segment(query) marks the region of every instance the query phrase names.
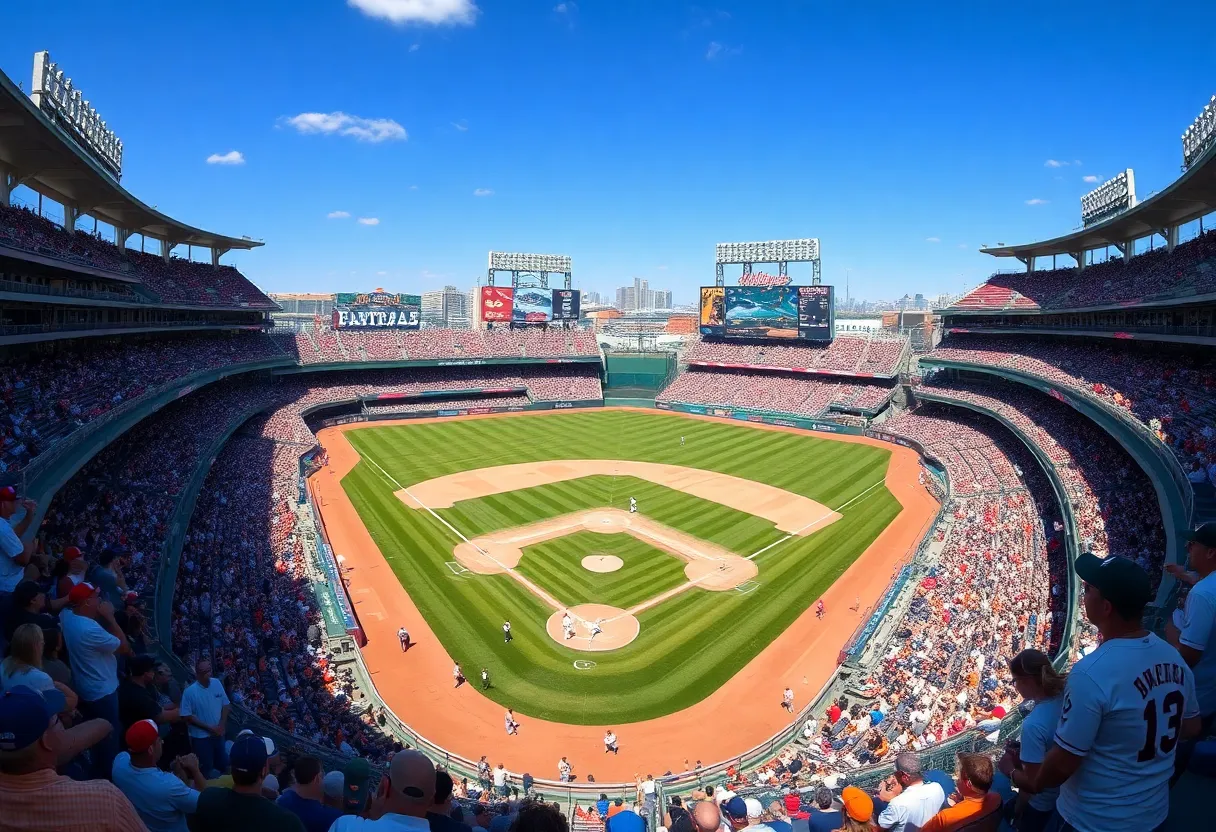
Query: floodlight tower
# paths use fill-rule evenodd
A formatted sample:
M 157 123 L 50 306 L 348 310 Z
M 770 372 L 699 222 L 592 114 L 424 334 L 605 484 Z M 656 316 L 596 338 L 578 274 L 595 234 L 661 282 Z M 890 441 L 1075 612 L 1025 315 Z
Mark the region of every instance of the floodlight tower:
M 821 285 L 821 264 L 818 238 L 798 239 L 743 243 L 720 243 L 716 245 L 716 265 L 715 286 L 725 286 L 724 266 L 728 264 L 742 265 L 744 275 L 751 274 L 755 263 L 777 263 L 779 277 L 788 277 L 788 262 L 810 262 L 812 266 L 812 285 Z
M 561 274 L 564 278 L 564 289 L 572 289 L 572 259 L 568 256 L 490 251 L 488 260 L 487 285 L 494 286 L 496 273 L 500 271 L 511 272 L 511 286 L 518 289 L 521 274 L 534 275 L 542 288 L 549 288 L 549 274 Z

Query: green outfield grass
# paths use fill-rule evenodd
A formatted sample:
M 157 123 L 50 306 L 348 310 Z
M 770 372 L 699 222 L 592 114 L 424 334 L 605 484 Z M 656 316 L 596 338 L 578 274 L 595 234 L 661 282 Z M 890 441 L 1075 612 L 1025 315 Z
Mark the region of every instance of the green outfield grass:
M 520 572 L 563 603 L 570 606 L 585 603 L 602 603 L 625 609 L 685 582 L 684 562 L 628 534 L 607 535 L 583 531 L 525 548 L 518 568 Z M 617 572 L 595 573 L 581 566 L 583 558 L 590 555 L 614 555 L 621 558 L 623 565 Z
M 489 667 L 496 684 L 487 695 L 529 716 L 576 724 L 627 723 L 673 712 L 701 700 L 732 676 L 793 622 L 860 554 L 899 512 L 899 504 L 882 483 L 891 453 L 883 448 L 657 413 L 591 410 L 538 416 L 364 428 L 346 434 L 363 458 L 342 483 L 377 545 L 448 652 L 466 667 Z M 809 497 L 844 515 L 836 523 L 810 536 L 791 538 L 757 556 L 759 587 L 750 593 L 689 590 L 641 614 L 640 638 L 620 650 L 591 654 L 570 650 L 550 639 L 543 628 L 551 610 L 510 576 L 453 575 L 446 566 L 457 538 L 430 514 L 406 507 L 393 493 L 396 487 L 369 459 L 404 487 L 449 473 L 497 465 L 550 459 L 621 459 L 676 464 L 750 478 Z M 437 513 L 470 537 L 600 505 L 625 508 L 633 495 L 645 515 L 746 556 L 786 537 L 768 521 L 634 478 L 595 476 L 458 503 Z M 532 550 L 557 545 L 549 562 L 572 536 L 528 549 L 520 570 L 546 569 L 526 563 Z M 670 587 L 657 572 L 643 598 Z M 500 625 L 509 617 L 515 640 L 504 645 Z M 592 670 L 574 670 L 574 659 L 595 660 Z M 571 580 L 569 573 L 551 573 L 554 580 Z M 775 695 L 790 680 L 774 680 Z M 604 595 L 585 599 L 612 604 Z M 608 536 L 595 535 L 599 549 Z

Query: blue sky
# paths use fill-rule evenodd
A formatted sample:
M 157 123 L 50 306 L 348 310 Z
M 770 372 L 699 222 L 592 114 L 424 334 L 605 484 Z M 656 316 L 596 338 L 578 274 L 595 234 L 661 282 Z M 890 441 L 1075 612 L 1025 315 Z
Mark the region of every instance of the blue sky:
M 606 291 L 640 276 L 691 303 L 695 287 L 712 281 L 714 243 L 808 236 L 821 238 L 824 280 L 866 298 L 961 290 L 1006 263 L 977 253 L 979 245 L 1055 237 L 1079 224 L 1079 196 L 1124 167 L 1134 167 L 1141 198 L 1179 175 L 1180 135 L 1216 89 L 1216 5 L 1188 4 L 1175 14 L 1134 3 L 826 3 L 772 0 L 695 5 L 671 0 L 509 0 L 215 0 L 199 3 L 133 3 L 123 13 L 101 2 L 7 0 L 0 68 L 28 88 L 33 52 L 47 48 L 125 142 L 124 185 L 151 205 L 207 230 L 266 239 L 265 248 L 227 258 L 268 291 L 425 290 L 448 282 L 467 288 L 484 274 L 489 249 L 571 254 L 578 288 Z M 239 164 L 207 163 L 236 150 Z

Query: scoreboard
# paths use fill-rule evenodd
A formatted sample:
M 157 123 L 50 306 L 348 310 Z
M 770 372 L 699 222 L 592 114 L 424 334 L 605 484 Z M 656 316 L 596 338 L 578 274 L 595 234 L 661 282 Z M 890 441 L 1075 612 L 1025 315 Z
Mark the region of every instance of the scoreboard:
M 815 285 L 811 286 L 771 286 L 701 287 L 700 330 L 702 335 L 733 338 L 830 341 L 833 336 L 834 312 L 834 295 L 832 286 Z

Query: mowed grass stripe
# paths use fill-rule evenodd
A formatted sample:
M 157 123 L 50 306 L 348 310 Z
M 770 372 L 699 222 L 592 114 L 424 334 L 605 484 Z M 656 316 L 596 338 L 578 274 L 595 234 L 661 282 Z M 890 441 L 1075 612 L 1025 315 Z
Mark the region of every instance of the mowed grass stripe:
M 518 570 L 566 604 L 601 603 L 625 609 L 685 582 L 684 562 L 629 535 L 623 534 L 605 535 L 584 531 L 525 548 Z M 591 555 L 608 555 L 620 557 L 624 563 L 619 571 L 608 573 L 593 573 L 581 565 L 583 558 Z
M 698 702 L 727 680 L 804 612 L 898 513 L 898 503 L 882 485 L 845 511 L 838 522 L 808 537 L 794 537 L 757 557 L 759 588 L 748 594 L 690 589 L 641 614 L 642 636 L 622 649 L 596 655 L 594 672 L 574 671 L 572 661 L 585 655 L 553 642 L 543 630 L 550 610 L 510 576 L 452 576 L 446 565 L 456 541 L 446 528 L 427 513 L 406 507 L 375 468 L 363 461 L 342 482 L 381 551 L 448 652 L 474 672 L 488 666 L 496 682 L 489 696 L 527 715 L 571 723 L 629 722 L 663 715 Z M 883 479 L 890 453 L 881 448 L 828 441 L 812 435 L 758 431 L 743 426 L 629 411 L 587 411 L 513 419 L 460 421 L 357 430 L 347 434 L 356 448 L 406 486 L 437 476 L 494 465 L 550 459 L 636 459 L 713 470 L 785 488 L 836 508 Z M 624 509 L 632 493 L 645 515 L 745 556 L 785 536 L 765 520 L 631 477 L 591 477 L 464 502 L 438 512 L 470 537 L 578 510 L 608 505 Z M 576 591 L 576 577 L 550 563 L 539 567 L 566 591 Z M 502 643 L 501 622 L 510 618 L 516 638 L 509 646 Z M 649 574 L 641 585 L 647 593 L 667 584 Z M 632 593 L 636 582 L 630 577 L 619 589 Z

